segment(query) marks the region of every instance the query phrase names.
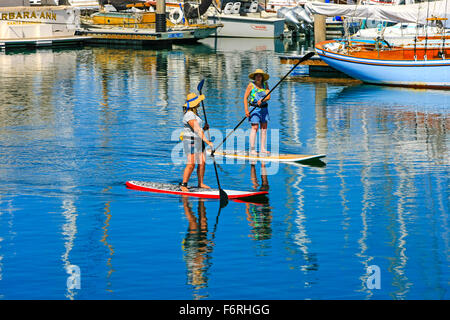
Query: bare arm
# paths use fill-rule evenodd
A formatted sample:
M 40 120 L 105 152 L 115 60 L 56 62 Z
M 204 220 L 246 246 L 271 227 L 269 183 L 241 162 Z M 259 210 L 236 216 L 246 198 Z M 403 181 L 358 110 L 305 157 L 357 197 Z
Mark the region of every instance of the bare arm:
M 194 131 L 202 140 L 212 148 L 213 148 L 213 145 L 206 137 L 203 130 L 202 129 L 199 125 L 197 121 L 198 120 L 193 119 L 187 122 L 189 123 L 189 124 Z
M 244 103 L 245 113 L 248 118 L 250 115 L 248 108 L 248 96 L 249 96 L 252 89 L 252 86 L 253 85 L 249 84 L 246 89 L 244 97 Z

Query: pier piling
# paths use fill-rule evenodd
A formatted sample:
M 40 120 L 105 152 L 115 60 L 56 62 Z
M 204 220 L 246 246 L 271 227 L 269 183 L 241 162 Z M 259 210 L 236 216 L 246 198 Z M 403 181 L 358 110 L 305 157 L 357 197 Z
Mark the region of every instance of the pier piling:
M 166 32 L 166 1 L 164 0 L 156 0 L 156 4 L 155 23 L 155 31 L 158 32 Z

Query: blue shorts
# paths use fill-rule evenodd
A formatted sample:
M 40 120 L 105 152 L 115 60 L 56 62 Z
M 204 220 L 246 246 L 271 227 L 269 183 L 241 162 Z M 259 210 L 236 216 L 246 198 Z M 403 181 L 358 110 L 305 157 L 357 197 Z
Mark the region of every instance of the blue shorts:
M 260 108 L 261 107 L 256 107 L 254 111 L 250 114 L 249 121 L 252 124 L 259 124 L 266 123 L 270 120 L 269 118 L 268 107 L 264 107 Z

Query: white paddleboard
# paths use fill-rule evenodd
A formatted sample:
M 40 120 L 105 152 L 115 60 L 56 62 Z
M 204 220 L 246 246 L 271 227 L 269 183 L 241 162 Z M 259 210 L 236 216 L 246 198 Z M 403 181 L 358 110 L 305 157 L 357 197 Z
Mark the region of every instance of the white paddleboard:
M 263 153 L 251 154 L 247 151 L 232 151 L 225 150 L 221 151 L 217 151 L 213 154 L 230 158 L 233 158 L 247 160 L 269 161 L 280 162 L 296 162 L 309 161 L 319 159 L 327 156 L 325 154 L 311 155 L 289 154 L 271 154 L 273 153 L 267 154 Z

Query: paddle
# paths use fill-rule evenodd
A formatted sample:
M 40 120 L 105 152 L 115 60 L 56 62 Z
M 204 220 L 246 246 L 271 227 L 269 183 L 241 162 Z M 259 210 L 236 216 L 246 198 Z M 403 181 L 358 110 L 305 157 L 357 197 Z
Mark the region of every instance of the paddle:
M 220 198 L 220 208 L 221 208 L 225 207 L 228 203 L 228 196 L 227 194 L 221 187 L 218 174 L 217 166 L 214 155 L 214 150 L 211 154 L 213 161 L 215 172 L 217 182 L 219 190 Z M 208 123 L 205 109 L 203 101 L 201 101 L 202 108 L 205 120 L 206 125 L 209 127 Z M 202 88 L 204 83 L 204 79 L 202 79 L 197 88 L 199 92 L 200 96 L 202 93 Z M 208 138 L 210 141 L 210 134 L 208 129 Z
M 278 83 L 261 99 L 262 101 L 273 92 L 273 91 L 290 73 L 301 63 L 305 61 L 310 59 L 311 57 L 315 55 L 315 53 L 313 52 L 309 52 L 309 53 L 302 57 Z M 234 128 L 223 140 L 213 151 L 212 149 L 211 155 L 213 155 L 216 150 L 224 144 L 224 143 L 228 138 L 247 118 L 247 116 L 245 116 Z M 257 106 L 255 106 L 251 109 L 250 114 L 255 110 Z

